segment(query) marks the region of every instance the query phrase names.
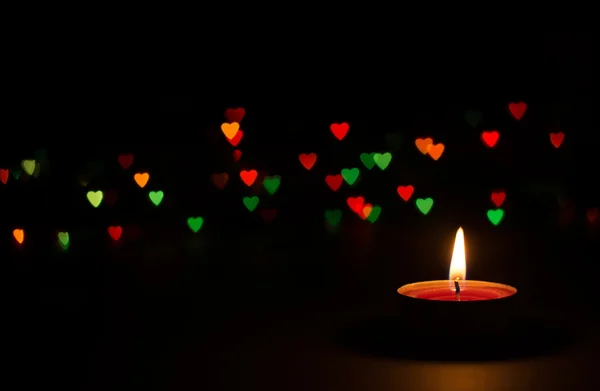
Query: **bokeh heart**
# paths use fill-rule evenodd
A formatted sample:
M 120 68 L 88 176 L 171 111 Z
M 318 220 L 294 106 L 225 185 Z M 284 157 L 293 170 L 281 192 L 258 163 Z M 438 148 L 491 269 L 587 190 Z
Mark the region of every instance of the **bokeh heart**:
M 481 134 L 481 139 L 485 146 L 492 148 L 496 145 L 499 139 L 500 135 L 498 131 L 496 130 L 492 130 L 490 131 L 483 131 Z
M 18 244 L 23 244 L 25 237 L 25 233 L 23 229 L 18 228 L 13 230 L 13 236 L 15 240 L 16 240 Z
M 246 208 L 251 212 L 253 212 L 255 210 L 259 203 L 259 198 L 258 196 L 254 196 L 252 197 L 245 197 L 243 198 L 243 202 Z
M 91 205 L 96 208 L 100 205 L 103 199 L 103 192 L 101 191 L 88 191 L 87 196 L 87 198 Z
M 255 170 L 243 170 L 240 172 L 240 176 L 242 180 L 248 187 L 252 186 L 255 182 L 258 176 L 258 172 Z
M 430 147 L 433 143 L 433 139 L 431 138 L 419 138 L 415 140 L 415 144 L 420 152 L 424 155 L 427 155 Z
M 150 177 L 149 173 L 137 173 L 134 175 L 134 179 L 137 184 L 140 188 L 144 188 L 147 184 L 150 178 Z
M 341 174 L 338 174 L 334 175 L 326 175 L 325 180 L 330 189 L 335 192 L 340 188 L 344 180 L 342 175 Z
M 67 250 L 70 244 L 70 237 L 68 232 L 59 232 L 57 236 L 58 236 L 58 241 L 59 245 L 64 249 L 62 250 Z
M 428 215 L 433 207 L 434 201 L 432 198 L 425 198 L 427 199 L 418 198 L 416 201 L 416 205 L 420 212 L 424 215 Z
M 300 154 L 299 157 L 300 162 L 307 170 L 311 170 L 315 164 L 317 160 L 317 154 L 315 153 L 312 153 L 308 154 Z
M 498 208 L 500 208 L 505 201 L 506 197 L 506 193 L 503 191 L 498 191 L 496 192 L 492 192 L 491 196 L 491 200 L 494 205 Z
M 213 183 L 219 190 L 223 190 L 228 182 L 229 177 L 227 173 L 215 173 L 211 175 L 211 179 Z
M 114 241 L 118 241 L 121 237 L 123 232 L 123 228 L 120 226 L 112 226 L 108 227 L 108 232 L 110 236 Z
M 346 183 L 351 186 L 355 184 L 360 174 L 360 170 L 357 168 L 346 168 L 342 169 L 341 174 Z
M 241 130 L 242 129 L 238 130 L 234 137 L 230 139 L 229 138 L 227 139 L 229 142 L 233 147 L 237 147 L 240 143 L 244 135 L 243 131 Z
M 510 114 L 517 120 L 521 120 L 525 114 L 527 109 L 527 104 L 524 102 L 510 102 L 508 106 Z
M 281 182 L 281 177 L 276 175 L 274 176 L 267 176 L 263 181 L 263 185 L 269 194 L 273 195 L 276 193 L 280 186 Z
M 132 154 L 122 154 L 118 156 L 118 161 L 121 167 L 125 170 L 129 169 L 133 163 L 134 161 L 134 155 Z
M 363 164 L 366 168 L 370 170 L 375 166 L 375 162 L 374 157 L 375 153 L 363 153 L 360 155 L 360 159 Z
M 202 228 L 204 221 L 203 217 L 197 216 L 199 217 L 189 217 L 187 220 L 187 224 L 191 231 L 195 233 L 200 232 L 198 231 Z
M 229 108 L 227 109 L 226 109 L 224 114 L 227 121 L 231 123 L 236 122 L 240 124 L 246 113 L 244 108 Z
M 2 184 L 7 184 L 7 183 L 9 176 L 9 170 L 7 169 L 0 169 L 0 182 L 4 183 Z
M 437 161 L 442 155 L 445 149 L 445 148 L 444 144 L 439 143 L 437 144 L 430 144 L 428 147 L 428 153 L 433 160 Z
M 164 192 L 162 191 L 150 191 L 149 194 L 149 198 L 151 201 L 155 206 L 159 206 L 162 202 L 164 197 Z
M 559 132 L 555 133 L 550 133 L 550 139 L 553 146 L 558 149 L 562 144 L 563 143 L 565 138 L 565 134 L 562 132 Z
M 376 153 L 373 155 L 373 159 L 375 163 L 382 171 L 386 169 L 389 165 L 392 159 L 392 154 L 388 152 L 382 154 L 380 153 Z
M 500 224 L 504 217 L 504 210 L 502 209 L 498 209 L 492 210 L 492 209 L 487 211 L 487 216 L 489 220 L 492 224 L 496 226 Z
M 350 128 L 348 123 L 333 123 L 335 124 L 331 124 L 330 129 L 332 133 L 335 137 L 336 138 L 341 141 L 345 138 Z
M 398 186 L 397 191 L 400 197 L 405 201 L 409 201 L 412 196 L 414 192 L 414 188 L 411 184 L 406 186 Z
M 240 129 L 239 123 L 235 122 L 231 123 L 224 123 L 221 125 L 221 129 L 223 133 L 228 140 L 234 139 Z
M 348 197 L 347 199 L 347 203 L 351 210 L 356 213 L 360 213 L 362 211 L 365 201 L 364 197 L 358 196 L 360 197 Z

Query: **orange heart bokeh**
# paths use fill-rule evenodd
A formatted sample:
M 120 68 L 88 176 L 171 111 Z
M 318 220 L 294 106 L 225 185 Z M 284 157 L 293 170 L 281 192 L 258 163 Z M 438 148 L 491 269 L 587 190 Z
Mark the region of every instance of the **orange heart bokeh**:
M 419 138 L 415 140 L 415 144 L 420 152 L 424 155 L 428 154 L 429 147 L 433 144 L 433 139 L 431 138 Z
M 440 144 L 430 144 L 428 147 L 428 152 L 432 159 L 436 160 L 437 161 L 442 155 L 445 149 L 445 148 L 444 144 L 438 143 Z
M 255 170 L 243 170 L 240 172 L 240 176 L 243 182 L 248 186 L 252 186 L 255 182 L 258 176 L 258 172 Z
M 13 232 L 13 236 L 17 242 L 18 244 L 22 244 L 24 242 L 24 238 L 25 234 L 23 229 L 15 229 Z

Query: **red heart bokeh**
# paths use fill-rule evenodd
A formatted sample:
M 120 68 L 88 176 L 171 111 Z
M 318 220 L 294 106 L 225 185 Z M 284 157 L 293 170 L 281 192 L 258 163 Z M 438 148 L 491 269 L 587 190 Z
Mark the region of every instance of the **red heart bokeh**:
M 237 147 L 239 143 L 240 143 L 242 139 L 244 134 L 242 130 L 240 129 L 235 135 L 232 139 L 227 139 L 233 147 Z
M 225 187 L 227 183 L 229 178 L 227 173 L 216 173 L 211 176 L 211 179 L 214 184 L 218 189 L 223 190 Z
M 358 214 L 362 213 L 362 210 L 364 206 L 364 202 L 365 202 L 364 198 L 359 196 L 360 197 L 348 197 L 347 199 L 347 203 L 349 206 L 351 210 Z
M 343 182 L 343 177 L 340 173 L 336 175 L 327 175 L 325 179 L 326 182 L 330 189 L 335 192 L 336 191 L 340 188 Z
M 233 158 L 235 163 L 239 162 L 242 156 L 242 152 L 239 150 L 237 149 L 233 151 Z
M 0 181 L 4 184 L 6 184 L 8 180 L 9 176 L 9 170 L 7 169 L 0 169 Z
M 491 196 L 491 200 L 494 205 L 498 208 L 502 207 L 501 206 L 505 201 L 506 197 L 506 193 L 503 191 L 498 191 L 496 192 L 492 192 Z
M 400 186 L 396 189 L 400 197 L 405 201 L 409 201 L 414 192 L 414 188 L 411 184 L 407 186 Z
M 565 136 L 566 135 L 562 132 L 559 132 L 555 133 L 550 133 L 550 139 L 553 146 L 558 149 L 562 144 L 564 140 Z
M 308 170 L 312 169 L 317 160 L 317 156 L 314 152 L 309 154 L 301 154 L 299 155 L 299 159 L 302 165 Z
M 521 120 L 525 113 L 527 109 L 527 104 L 523 102 L 517 102 L 519 103 L 512 102 L 510 103 L 509 104 L 509 110 L 512 116 L 517 120 Z
M 481 134 L 481 139 L 482 141 L 487 147 L 492 148 L 495 146 L 498 141 L 500 136 L 499 132 L 495 130 L 490 130 L 492 131 L 483 131 Z
M 123 230 L 121 226 L 111 226 L 108 228 L 108 232 L 111 237 L 114 241 L 118 241 L 120 239 L 123 232 Z
M 232 123 L 233 122 L 241 123 L 241 122 L 245 115 L 245 109 L 241 108 L 229 108 L 225 110 L 225 117 L 227 121 L 228 122 Z
M 349 130 L 349 125 L 348 123 L 344 123 L 338 124 L 335 123 L 330 126 L 330 129 L 334 136 L 339 140 L 343 140 L 346 136 Z
M 130 168 L 133 163 L 134 159 L 134 155 L 132 154 L 122 154 L 118 156 L 118 161 L 122 168 L 126 170 Z
M 276 218 L 277 214 L 277 210 L 273 209 L 263 209 L 265 210 L 261 210 L 260 213 L 261 216 L 265 222 L 270 223 Z
M 599 214 L 599 209 L 597 208 L 588 208 L 586 212 L 586 216 L 589 223 L 592 224 L 596 222 L 598 218 Z

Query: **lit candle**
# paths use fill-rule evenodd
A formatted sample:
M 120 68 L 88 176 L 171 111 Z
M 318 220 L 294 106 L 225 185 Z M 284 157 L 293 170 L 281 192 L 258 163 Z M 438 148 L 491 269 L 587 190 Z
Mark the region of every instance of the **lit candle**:
M 508 285 L 493 282 L 470 280 L 466 280 L 466 261 L 464 237 L 464 232 L 462 228 L 459 228 L 456 235 L 448 280 L 440 280 L 419 282 L 405 285 L 398 289 L 398 293 L 404 296 L 412 298 L 435 301 L 463 301 L 467 302 L 499 299 L 511 297 L 517 293 L 517 289 Z

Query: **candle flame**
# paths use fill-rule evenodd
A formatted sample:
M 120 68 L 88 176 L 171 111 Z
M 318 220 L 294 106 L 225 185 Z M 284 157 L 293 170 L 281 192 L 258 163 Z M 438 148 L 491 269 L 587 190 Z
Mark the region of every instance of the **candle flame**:
M 453 252 L 450 266 L 449 275 L 449 279 L 451 282 L 458 281 L 462 281 L 466 280 L 466 257 L 465 252 L 464 231 L 460 226 L 456 234 Z

